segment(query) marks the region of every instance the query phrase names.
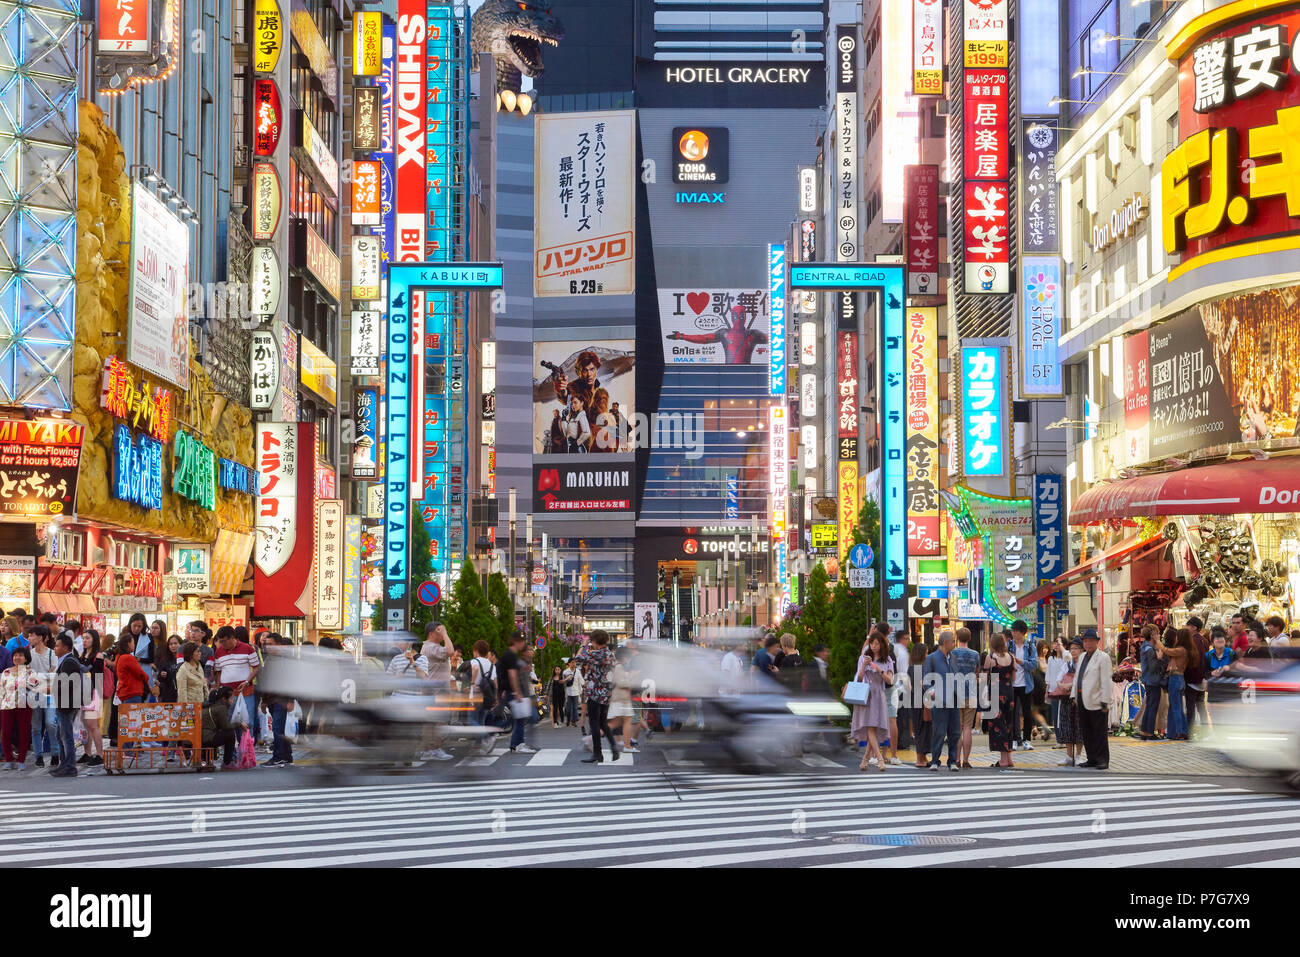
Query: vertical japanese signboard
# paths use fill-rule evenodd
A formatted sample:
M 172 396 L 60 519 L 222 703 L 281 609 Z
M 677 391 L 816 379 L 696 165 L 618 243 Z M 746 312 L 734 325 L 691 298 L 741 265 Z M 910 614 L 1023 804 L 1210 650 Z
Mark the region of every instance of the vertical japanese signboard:
M 938 343 L 937 308 L 908 308 L 906 315 L 906 379 L 907 401 L 906 433 L 907 507 L 907 539 L 909 555 L 931 556 L 940 554 L 938 476 L 939 459 L 938 448 Z
M 770 321 L 769 352 L 769 393 L 774 396 L 786 395 L 786 262 L 784 245 L 775 244 L 768 247 L 769 279 L 769 317 Z
M 1125 403 L 1126 465 L 1131 466 L 1145 463 L 1149 457 L 1149 419 L 1150 397 L 1149 360 L 1149 330 L 1125 338 L 1123 343 Z
M 859 259 L 858 240 L 859 142 L 857 52 L 858 44 L 856 24 L 836 26 L 836 131 L 834 205 L 834 232 L 837 262 L 853 262 Z
M 962 0 L 964 16 L 964 67 L 969 68 L 981 68 L 985 67 L 1006 68 L 1008 64 L 1008 19 L 1007 0 Z
M 1059 397 L 1063 395 L 1062 365 L 1058 356 L 1058 342 L 1064 318 L 1060 258 L 1053 256 L 1025 256 L 1021 263 L 1022 289 L 1022 316 L 1020 364 L 1022 376 L 1022 394 L 1026 397 Z
M 1000 347 L 962 347 L 961 363 L 962 422 L 963 426 L 963 473 L 968 476 L 996 477 L 1006 475 L 1006 452 L 1009 404 L 1006 400 L 1004 354 Z
M 1035 474 L 1033 478 L 1034 528 L 1036 537 L 1037 585 L 1047 584 L 1065 571 L 1065 539 L 1063 482 L 1061 475 L 1049 474 Z
M 916 95 L 943 95 L 944 41 L 944 0 L 913 0 L 913 19 L 912 26 L 913 48 L 912 68 L 913 74 L 912 92 Z
M 837 378 L 837 434 L 840 450 L 839 459 L 856 461 L 858 457 L 857 443 L 859 427 L 858 341 L 856 332 L 841 330 L 838 335 L 836 372 Z
M 964 149 L 964 293 L 969 294 L 1004 294 L 1010 291 L 1009 131 L 1008 127 L 1009 105 L 1007 70 L 968 69 L 963 72 Z
M 356 389 L 353 394 L 354 444 L 351 457 L 352 475 L 354 479 L 372 479 L 377 477 L 377 454 L 378 450 L 377 419 L 379 405 L 376 388 Z
M 258 472 L 260 477 L 255 558 L 256 566 L 264 575 L 271 576 L 283 569 L 292 555 L 296 544 L 298 468 L 297 423 L 262 422 L 257 425 L 257 446 L 255 450 Z
M 314 603 L 317 628 L 323 630 L 338 630 L 344 627 L 344 594 L 346 565 L 345 550 L 345 503 L 335 499 L 323 499 L 316 502 L 315 515 L 315 528 Z
M 1021 242 L 1023 253 L 1037 255 L 1059 252 L 1059 206 L 1056 176 L 1057 132 L 1053 126 L 1055 117 L 1022 121 L 1023 133 L 1021 147 L 1020 205 L 1022 220 Z
M 426 127 L 425 105 L 426 99 L 425 45 L 427 32 L 426 0 L 398 0 L 398 9 L 394 79 L 396 158 L 396 201 L 394 219 L 394 247 L 391 251 L 391 260 L 397 262 L 421 262 L 425 260 L 426 147 L 425 143 Z
M 347 634 L 359 633 L 362 629 L 361 622 L 362 583 L 361 576 L 362 518 L 356 515 L 348 515 L 345 520 L 344 547 L 345 576 L 344 585 L 344 615 L 342 629 Z
M 536 125 L 534 226 L 536 231 L 534 289 L 537 296 L 629 294 L 635 292 L 635 115 L 633 111 L 603 111 L 599 112 L 539 114 Z
M 939 242 L 939 169 L 937 165 L 917 165 L 905 167 L 905 203 L 904 224 L 906 231 L 907 295 L 935 295 L 939 293 L 938 268 Z

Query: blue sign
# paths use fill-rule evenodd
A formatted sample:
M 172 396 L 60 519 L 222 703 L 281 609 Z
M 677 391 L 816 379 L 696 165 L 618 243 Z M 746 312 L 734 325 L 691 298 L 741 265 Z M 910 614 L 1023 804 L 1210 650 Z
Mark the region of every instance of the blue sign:
M 417 591 L 417 596 L 420 602 L 428 606 L 436 605 L 440 599 L 440 589 L 437 583 L 432 581 L 426 581 L 420 585 Z
M 770 383 L 769 391 L 772 396 L 785 396 L 787 379 L 785 338 L 786 328 L 786 261 L 784 244 L 771 244 L 769 248 L 769 261 Z
M 1002 347 L 962 347 L 961 374 L 963 454 L 963 473 L 968 476 L 1002 476 L 1006 474 L 1006 452 L 1008 424 L 1008 406 L 1006 393 L 1004 353 Z
M 874 562 L 874 553 L 869 544 L 858 544 L 851 549 L 849 554 L 850 562 L 854 568 L 863 569 L 871 568 Z
M 888 593 L 892 601 L 897 590 L 906 591 L 907 567 L 906 470 L 906 334 L 904 310 L 904 279 L 902 267 L 850 267 L 841 268 L 856 268 L 859 273 L 881 275 L 880 290 L 882 347 L 880 407 L 882 450 L 882 579 L 889 587 Z
M 420 267 L 406 264 L 389 263 L 386 382 L 385 511 L 385 545 L 384 576 L 390 601 L 406 598 L 410 499 L 409 485 L 411 442 L 410 404 L 411 394 L 411 367 L 410 278 Z
M 1045 584 L 1060 576 L 1065 570 L 1065 534 L 1063 504 L 1063 484 L 1061 475 L 1037 474 L 1033 476 L 1033 490 L 1034 526 L 1037 543 L 1037 566 L 1038 584 Z
M 143 434 L 133 438 L 131 431 L 125 424 L 118 424 L 115 428 L 114 443 L 115 454 L 114 469 L 114 497 L 153 510 L 160 510 L 162 506 L 163 468 L 163 444 Z
M 790 265 L 790 289 L 795 290 L 870 290 L 887 288 L 892 284 L 891 275 L 901 267 L 854 263 L 795 263 Z
M 675 201 L 682 204 L 704 204 L 719 205 L 725 203 L 725 192 L 676 192 Z
M 257 482 L 256 473 L 250 468 L 227 458 L 219 458 L 219 483 L 223 489 L 250 495 L 257 495 Z
M 739 519 L 738 491 L 738 478 L 734 475 L 727 475 L 726 504 L 726 519 Z
M 1022 361 L 1023 383 L 1022 394 L 1026 397 L 1058 397 L 1063 394 L 1062 367 L 1058 355 L 1058 343 L 1064 317 L 1060 260 L 1056 257 L 1024 256 L 1022 260 L 1021 273 L 1023 281 L 1022 300 Z
M 420 264 L 420 274 L 411 280 L 412 285 L 426 289 L 463 290 L 497 289 L 503 287 L 503 265 L 499 263 L 432 263 Z

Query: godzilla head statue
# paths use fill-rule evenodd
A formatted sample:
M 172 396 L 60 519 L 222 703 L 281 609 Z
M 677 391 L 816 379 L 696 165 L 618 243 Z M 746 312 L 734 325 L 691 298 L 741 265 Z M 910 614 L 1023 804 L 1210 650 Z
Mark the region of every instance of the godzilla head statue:
M 478 54 L 489 53 L 493 56 L 496 68 L 496 90 L 499 107 L 511 112 L 518 106 L 525 115 L 531 108 L 533 98 L 521 93 L 521 79 L 524 74 L 535 79 L 545 72 L 541 49 L 544 44 L 555 46 L 565 35 L 563 24 L 552 14 L 550 0 L 486 0 L 473 16 L 471 31 L 471 47 L 474 54 L 474 69 L 478 69 Z

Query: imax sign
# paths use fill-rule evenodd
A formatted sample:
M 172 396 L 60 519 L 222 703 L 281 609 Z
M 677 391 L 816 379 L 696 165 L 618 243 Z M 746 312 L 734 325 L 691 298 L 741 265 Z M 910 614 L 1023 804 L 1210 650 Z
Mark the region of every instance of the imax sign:
M 675 197 L 676 203 L 689 204 L 721 204 L 725 202 L 725 192 L 706 192 L 702 193 L 688 192 L 677 192 Z

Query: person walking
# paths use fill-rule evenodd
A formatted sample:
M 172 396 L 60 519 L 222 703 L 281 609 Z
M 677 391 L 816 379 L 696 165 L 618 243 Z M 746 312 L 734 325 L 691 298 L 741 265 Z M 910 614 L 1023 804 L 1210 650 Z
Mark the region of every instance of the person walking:
M 954 697 L 955 687 L 949 656 L 955 647 L 955 636 L 949 628 L 940 632 L 937 648 L 926 657 L 923 667 L 923 680 L 926 686 L 926 698 L 930 702 L 932 733 L 932 749 L 929 767 L 934 771 L 940 770 L 945 740 L 947 744 L 949 769 L 953 771 L 960 771 L 960 733 L 958 704 Z
M 575 660 L 582 668 L 585 679 L 586 707 L 592 741 L 592 756 L 582 759 L 582 763 L 603 763 L 603 755 L 601 747 L 601 735 L 605 734 L 612 752 L 612 760 L 618 761 L 619 753 L 613 733 L 607 722 L 611 693 L 611 674 L 614 662 L 614 655 L 608 647 L 609 636 L 603 629 L 596 629 L 592 633 L 586 646 L 575 656 Z
M 31 720 L 32 751 L 35 756 L 34 767 L 41 768 L 45 767 L 44 755 L 51 755 L 51 766 L 57 765 L 57 717 L 53 706 L 51 678 L 56 660 L 53 650 L 49 643 L 49 629 L 43 626 L 33 629 L 28 651 L 31 657 L 31 669 L 38 677 L 40 684 L 37 700 L 32 709 Z
M 1157 644 L 1157 653 L 1167 662 L 1169 703 L 1168 726 L 1168 740 L 1188 740 L 1188 725 L 1185 705 L 1186 669 L 1198 654 L 1192 642 L 1190 632 L 1187 628 L 1178 629 L 1168 628 Z
M 32 738 L 32 710 L 37 701 L 42 683 L 39 674 L 30 667 L 31 652 L 29 646 L 20 646 L 12 650 L 11 666 L 0 674 L 0 741 L 3 746 L 4 770 L 19 770 L 25 765 Z
M 564 672 L 560 665 L 555 665 L 548 686 L 547 693 L 549 700 L 553 728 L 558 729 L 561 725 L 564 715 L 566 696 L 566 690 Z
M 54 689 L 60 760 L 58 766 L 50 770 L 50 775 L 58 777 L 77 777 L 74 730 L 74 722 L 79 711 L 82 669 L 73 651 L 73 639 L 66 634 L 61 634 L 55 638 L 54 649 L 57 657 Z
M 1079 766 L 1102 770 L 1109 768 L 1109 751 L 1107 725 L 1111 692 L 1111 679 L 1112 663 L 1109 655 L 1099 650 L 1099 639 L 1095 629 L 1089 628 L 1082 633 L 1083 654 L 1071 690 L 1071 696 L 1078 708 L 1078 719 L 1087 759 Z
M 637 748 L 631 743 L 632 737 L 631 731 L 634 717 L 631 694 L 631 678 L 627 667 L 630 655 L 626 646 L 616 650 L 614 654 L 615 665 L 611 674 L 611 693 L 609 710 L 607 716 L 612 728 L 618 729 L 616 735 L 620 742 L 621 751 L 629 753 L 638 753 Z
M 867 639 L 858 662 L 855 681 L 867 683 L 869 690 L 866 705 L 853 705 L 851 723 L 853 736 L 860 744 L 865 743 L 866 747 L 859 766 L 860 770 L 865 771 L 875 764 L 878 771 L 884 772 L 886 761 L 880 746 L 881 737 L 889 731 L 887 695 L 894 682 L 894 665 L 891 647 L 885 637 L 877 632 L 872 632 Z
M 1196 616 L 1189 618 L 1187 627 L 1192 645 L 1193 652 L 1188 659 L 1184 672 L 1185 688 L 1185 712 L 1188 736 L 1197 723 L 1198 715 L 1202 725 L 1208 723 L 1208 714 L 1205 703 L 1206 693 L 1205 681 L 1206 677 L 1205 660 L 1210 648 L 1210 641 L 1203 629 L 1202 620 Z
M 924 644 L 917 642 L 908 646 L 908 664 L 904 678 L 905 686 L 902 692 L 903 711 L 906 715 L 905 723 L 910 727 L 915 746 L 915 767 L 926 768 L 931 747 L 931 725 L 929 709 L 924 703 L 922 676 L 926 653 Z
M 1037 669 L 1038 656 L 1035 642 L 1028 637 L 1028 624 L 1022 620 L 1016 620 L 1011 624 L 1012 645 L 1007 649 L 1016 660 L 1016 672 L 1014 682 L 1015 698 L 1017 713 L 1015 750 L 1034 750 L 1031 741 L 1034 724 L 1033 708 L 1034 673 Z
M 1080 637 L 1072 637 L 1068 643 L 1069 651 L 1061 660 L 1062 664 L 1053 686 L 1053 701 L 1056 706 L 1055 711 L 1056 741 L 1065 747 L 1066 754 L 1058 763 L 1062 766 L 1075 766 L 1082 739 L 1076 702 L 1071 693 L 1078 669 L 1078 663 L 1083 654 L 1084 644 Z
M 971 769 L 970 758 L 973 748 L 973 732 L 979 711 L 977 674 L 980 664 L 980 654 L 970 647 L 972 636 L 969 628 L 961 627 L 955 631 L 957 646 L 949 655 L 950 667 L 955 675 L 959 697 L 957 702 L 959 726 L 958 763 L 962 769 Z
M 991 703 L 996 702 L 997 713 L 989 722 L 989 748 L 1000 756 L 998 764 L 992 766 L 1004 770 L 1013 768 L 1012 753 L 1016 739 L 1015 723 L 1017 690 L 1014 684 L 1014 678 L 1017 670 L 1013 654 L 1008 650 L 1005 637 L 998 632 L 990 637 L 988 654 L 982 667 L 990 683 Z
M 581 697 L 584 683 L 582 673 L 575 659 L 571 657 L 566 663 L 564 672 L 565 696 L 565 722 L 567 727 L 579 727 Z

